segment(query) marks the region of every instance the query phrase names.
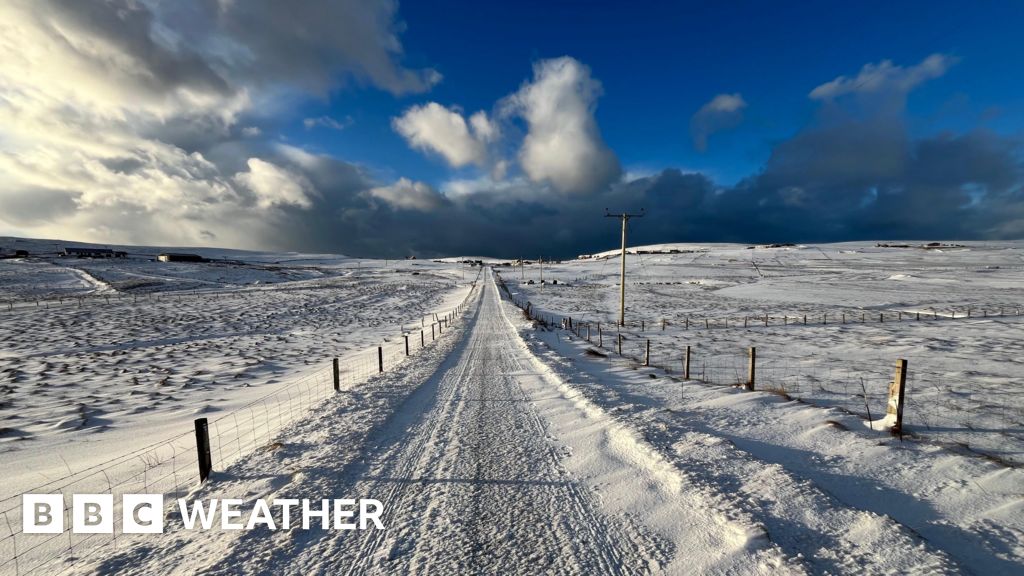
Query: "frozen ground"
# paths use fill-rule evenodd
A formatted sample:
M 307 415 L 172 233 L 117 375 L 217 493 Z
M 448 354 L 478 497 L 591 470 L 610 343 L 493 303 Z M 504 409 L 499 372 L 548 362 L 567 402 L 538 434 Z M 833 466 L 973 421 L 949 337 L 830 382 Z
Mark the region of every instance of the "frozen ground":
M 42 257 L 25 260 L 0 260 L 0 298 L 16 298 L 14 310 L 0 309 L 0 464 L 5 470 L 3 498 L 105 459 L 189 430 L 193 419 L 200 415 L 212 418 L 316 369 L 328 367 L 331 356 L 345 356 L 389 340 L 401 340 L 402 328 L 419 328 L 422 318 L 435 311 L 449 309 L 465 294 L 464 273 L 458 265 L 413 261 L 360 261 L 340 256 L 201 251 L 210 258 L 229 257 L 234 263 L 162 263 L 149 261 L 159 248 L 129 248 L 129 259 L 70 259 Z M 49 300 L 38 306 L 26 297 L 93 296 L 80 305 L 77 299 Z M 49 244 L 28 240 L 30 252 L 37 255 Z
M 652 370 L 588 355 L 582 339 L 566 340 L 566 333 L 539 329 L 500 298 L 496 285 L 487 281 L 451 340 L 353 392 L 331 398 L 306 421 L 287 429 L 272 446 L 233 466 L 193 493 L 197 497 L 291 498 L 374 497 L 384 501 L 386 530 L 326 532 L 319 530 L 168 532 L 162 536 L 121 541 L 117 550 L 74 568 L 79 572 L 264 573 L 481 573 L 938 574 L 947 573 L 1012 574 L 1021 561 L 1020 472 L 991 462 L 918 446 L 909 448 L 890 436 L 855 426 L 855 416 L 784 401 L 777 395 L 675 382 Z
M 1013 460 L 1020 456 L 1019 317 L 992 311 L 1022 304 L 1014 285 L 1021 273 L 1017 245 L 971 246 L 981 264 L 931 261 L 937 254 L 853 245 L 776 249 L 773 257 L 794 271 L 776 300 L 748 285 L 775 278 L 756 271 L 743 247 L 710 246 L 701 252 L 660 256 L 663 280 L 630 285 L 631 318 L 645 318 L 645 331 L 630 325 L 624 351 L 635 356 L 646 338 L 655 339 L 655 359 L 671 373 L 610 354 L 612 331 L 605 332 L 605 348 L 529 321 L 506 300 L 488 275 L 449 337 L 366 384 L 338 393 L 193 491 L 196 498 L 377 498 L 384 502 L 386 531 L 252 530 L 171 531 L 161 536 L 123 537 L 65 568 L 67 573 L 520 573 L 654 573 L 1017 574 L 1024 563 L 1024 476 Z M 8 315 L 82 312 L 81 323 L 107 305 L 127 319 L 146 306 L 164 305 L 164 319 L 200 302 L 291 330 L 350 294 L 354 302 L 380 302 L 420 312 L 424 294 L 457 303 L 467 292 L 456 264 L 421 263 L 420 275 L 362 264 L 363 271 L 319 256 L 318 270 L 340 269 L 327 277 L 204 290 L 155 300 L 119 300 L 18 307 Z M 558 278 L 559 285 L 519 285 L 513 268 L 499 267 L 514 297 L 527 296 L 539 310 L 608 325 L 617 296 L 615 261 L 545 265 L 545 279 Z M 141 431 L 157 435 L 142 416 L 132 426 L 38 427 L 28 440 L 5 440 L 12 466 L 43 470 L 22 445 L 49 450 L 75 443 L 83 454 L 91 441 L 109 451 Z M 910 432 L 905 442 L 867 424 L 856 408 L 866 400 L 883 410 L 878 393 L 898 356 L 911 358 Z M 685 343 L 694 345 L 702 375 L 720 383 L 743 371 L 743 348 L 755 342 L 764 363 L 762 384 L 781 383 L 804 403 L 780 393 L 755 392 L 679 379 L 678 352 Z M 819 325 L 788 321 L 803 315 L 937 309 L 949 314 L 969 307 L 990 317 Z M 854 287 L 887 280 L 898 265 L 930 280 L 956 279 L 964 268 L 991 270 L 990 284 L 936 292 L 927 281 L 919 292 Z M 848 274 L 850 285 L 815 269 L 816 261 L 858 250 L 879 256 Z M 194 410 L 188 388 L 165 401 L 182 412 L 149 410 L 187 427 Z M 929 417 L 956 422 L 967 406 L 972 426 L 921 423 L 914 400 L 936 407 Z M 228 408 L 250 387 L 206 383 Z M 399 324 L 360 325 L 356 314 L 350 334 L 399 334 Z M 950 357 L 952 364 L 930 364 L 945 380 L 914 370 L 934 354 Z M 729 326 L 685 328 L 686 318 L 731 318 Z M 954 368 L 985 383 L 963 395 Z M 858 394 L 848 376 L 852 370 L 867 377 L 868 394 Z M 768 313 L 769 326 L 741 328 L 742 320 Z M 801 283 L 809 285 L 813 303 L 793 302 Z M 327 321 L 306 336 L 316 342 L 332 333 Z M 303 355 L 297 354 L 280 369 L 301 373 Z M 193 323 L 197 332 L 223 315 L 214 312 Z M 703 274 L 686 272 L 695 257 L 708 262 Z M 1002 404 L 985 405 L 991 391 L 1004 391 Z M 286 319 L 273 317 L 273 307 L 291 303 Z M 686 302 L 689 295 L 703 299 L 711 313 Z M 278 348 L 298 347 L 305 337 L 294 336 Z M 348 294 L 341 278 L 366 289 Z M 226 342 L 252 330 L 227 330 Z M 104 397 L 97 380 L 90 395 Z M 28 322 L 7 335 L 33 329 Z M 688 282 L 715 275 L 716 282 Z M 403 279 L 417 284 L 400 291 Z
M 641 359 L 649 338 L 652 363 L 681 371 L 684 346 L 692 346 L 692 376 L 727 385 L 747 379 L 747 347 L 757 346 L 760 386 L 778 389 L 806 401 L 877 417 L 885 411 L 885 397 L 896 359 L 908 358 L 910 368 L 905 416 L 908 431 L 922 439 L 1017 464 L 1024 464 L 1024 316 L 1024 243 L 967 243 L 963 247 L 934 249 L 876 247 L 874 242 L 750 249 L 734 245 L 672 245 L 644 247 L 641 251 L 678 250 L 677 254 L 632 254 L 628 256 L 627 306 L 623 353 Z M 597 258 L 544 265 L 545 284 L 526 284 L 521 278 L 539 283 L 540 267 L 502 268 L 504 277 L 516 296 L 529 300 L 538 311 L 587 323 L 602 323 L 606 347 L 613 348 L 619 296 L 619 259 L 611 252 Z

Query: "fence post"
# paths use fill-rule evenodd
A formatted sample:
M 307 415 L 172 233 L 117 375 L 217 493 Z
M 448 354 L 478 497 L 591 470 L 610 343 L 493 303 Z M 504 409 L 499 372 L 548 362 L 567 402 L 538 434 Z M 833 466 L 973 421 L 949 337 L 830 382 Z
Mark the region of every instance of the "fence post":
M 884 312 L 881 312 L 879 315 L 879 321 L 880 323 L 884 323 Z
M 644 363 L 645 366 L 650 366 L 650 341 L 648 338 L 646 341 L 646 347 Z
M 589 322 L 586 324 L 587 334 L 587 341 L 590 342 L 591 342 L 591 330 Z
M 748 380 L 746 388 L 751 391 L 755 389 L 756 373 L 756 347 L 749 347 L 749 359 Z
M 432 337 L 432 341 L 436 339 L 435 334 L 435 325 L 433 322 L 431 326 Z
M 404 334 L 405 351 L 405 355 L 408 356 L 410 355 L 409 348 L 409 338 L 408 334 Z
M 706 317 L 705 319 L 705 328 L 708 329 L 709 329 L 709 321 Z
M 333 384 L 335 391 L 340 391 L 340 371 L 339 360 L 336 356 L 332 361 L 333 367 Z
M 685 329 L 689 330 L 689 318 L 687 315 L 685 318 Z
M 684 369 L 684 380 L 689 380 L 690 378 L 691 349 L 691 345 L 687 345 L 685 350 Z
M 896 370 L 893 382 L 890 384 L 887 408 L 887 416 L 894 416 L 894 424 L 892 428 L 893 433 L 899 434 L 902 440 L 902 430 L 903 410 L 905 394 L 905 387 L 907 371 L 907 359 L 898 359 L 896 365 Z
M 641 320 L 641 332 L 645 331 L 645 321 L 643 320 Z
M 618 335 L 617 333 L 617 351 L 618 355 L 622 356 L 622 336 L 620 332 Z
M 661 330 L 664 331 L 665 329 L 666 324 L 666 320 L 663 318 L 661 321 Z
M 198 459 L 200 483 L 205 482 L 212 470 L 212 457 L 210 447 L 208 424 L 207 417 L 195 419 L 194 421 Z
M 384 372 L 383 353 L 382 346 L 378 346 L 378 356 L 379 372 L 382 373 Z
M 803 317 L 803 324 L 806 325 L 807 323 L 807 317 L 805 314 Z
M 823 315 L 823 325 L 827 325 L 827 313 L 826 313 L 824 314 Z
M 424 348 L 425 346 L 425 340 L 424 331 L 421 327 L 420 336 L 421 334 L 421 348 Z
M 764 326 L 767 327 L 768 327 L 769 318 L 767 314 L 766 314 L 764 318 Z

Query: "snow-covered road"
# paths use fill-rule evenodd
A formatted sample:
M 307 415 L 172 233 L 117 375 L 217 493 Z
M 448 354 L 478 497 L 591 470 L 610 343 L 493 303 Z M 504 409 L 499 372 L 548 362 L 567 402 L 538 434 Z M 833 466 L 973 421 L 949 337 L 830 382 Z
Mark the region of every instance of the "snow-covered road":
M 465 339 L 417 394 L 426 403 L 409 402 L 381 431 L 363 462 L 352 468 L 350 493 L 376 498 L 384 502 L 386 529 L 323 539 L 301 552 L 291 568 L 302 573 L 322 567 L 324 558 L 346 558 L 345 567 L 351 575 L 377 571 L 392 573 L 645 573 L 675 565 L 676 570 L 764 572 L 779 571 L 782 556 L 747 523 L 729 520 L 679 490 L 679 481 L 668 467 L 645 451 L 631 434 L 611 428 L 602 413 L 588 413 L 543 381 L 553 375 L 527 350 L 507 316 L 493 280 L 489 278 Z

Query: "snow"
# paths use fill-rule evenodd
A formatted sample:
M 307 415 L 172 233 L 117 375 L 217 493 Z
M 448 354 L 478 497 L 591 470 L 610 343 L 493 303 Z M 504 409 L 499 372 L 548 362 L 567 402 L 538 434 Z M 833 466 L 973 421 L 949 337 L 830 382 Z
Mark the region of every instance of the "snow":
M 885 397 L 897 358 L 909 360 L 908 393 L 905 422 L 910 433 L 947 446 L 969 450 L 1017 464 L 1024 464 L 1024 392 L 1020 386 L 1024 368 L 1024 282 L 1024 242 L 983 243 L 965 242 L 964 247 L 940 251 L 915 248 L 883 248 L 867 243 L 751 249 L 735 245 L 704 246 L 703 253 L 628 256 L 627 311 L 624 352 L 640 358 L 646 340 L 651 340 L 653 362 L 680 370 L 684 346 L 693 346 L 693 372 L 724 384 L 746 379 L 746 349 L 756 345 L 763 382 L 809 402 L 839 407 L 876 418 L 885 413 Z M 573 261 L 544 266 L 545 280 L 558 279 L 558 285 L 523 284 L 518 270 L 503 274 L 514 291 L 544 313 L 602 325 L 612 331 L 618 316 L 618 259 Z M 538 269 L 527 266 L 528 279 L 538 279 Z M 674 246 L 640 247 L 640 251 Z
M 20 298 L 55 293 L 50 281 L 84 271 L 101 284 L 66 284 L 67 294 L 115 294 L 85 302 L 20 302 L 4 315 L 0 377 L 4 378 L 4 422 L 14 422 L 0 457 L 13 491 L 63 473 L 62 456 L 73 469 L 189 429 L 195 413 L 221 414 L 318 368 L 333 354 L 355 353 L 419 324 L 420 314 L 451 308 L 471 293 L 470 306 L 441 340 L 396 367 L 323 400 L 302 417 L 246 448 L 188 495 L 192 498 L 266 498 L 374 498 L 383 501 L 385 530 L 338 532 L 314 530 L 188 531 L 172 524 L 164 535 L 125 536 L 52 568 L 69 573 L 468 573 L 1017 574 L 1024 563 L 1024 441 L 1021 430 L 1021 317 L 1005 311 L 1023 307 L 1024 243 L 1006 242 L 932 250 L 876 247 L 873 243 L 759 248 L 720 244 L 644 247 L 687 252 L 630 256 L 625 358 L 611 352 L 618 294 L 616 258 L 545 263 L 544 278 L 559 283 L 526 285 L 520 275 L 538 280 L 538 267 L 497 267 L 513 298 L 530 300 L 538 313 L 604 325 L 604 346 L 528 319 L 502 295 L 488 270 L 470 293 L 471 274 L 456 263 L 354 261 L 345 257 L 233 253 L 230 273 L 200 264 L 165 269 L 144 261 L 38 261 L 38 283 L 0 262 L 1 289 Z M 879 426 L 896 357 L 911 362 L 904 439 Z M 679 358 L 685 345 L 694 346 L 694 373 L 714 382 L 733 383 L 744 378 L 747 346 L 758 346 L 760 391 L 681 379 Z M 652 340 L 652 367 L 636 362 L 647 339 Z M 123 284 L 144 274 L 158 284 Z M 886 320 L 859 322 L 861 314 Z
M 317 370 L 329 368 L 331 356 L 346 358 L 385 341 L 400 341 L 403 329 L 419 328 L 425 315 L 452 309 L 467 291 L 461 267 L 427 262 L 357 262 L 342 256 L 229 252 L 236 264 L 159 263 L 143 258 L 93 260 L 41 257 L 24 260 L 0 260 L 0 294 L 16 297 L 93 296 L 80 306 L 77 300 L 18 301 L 12 310 L 0 306 L 0 423 L 0 465 L 6 470 L 0 498 L 5 500 L 53 478 L 60 477 L 190 430 L 195 416 L 217 417 Z M 126 247 L 131 254 L 155 254 L 167 249 Z M 19 243 L 38 254 L 39 240 Z M 209 250 L 211 257 L 225 252 Z

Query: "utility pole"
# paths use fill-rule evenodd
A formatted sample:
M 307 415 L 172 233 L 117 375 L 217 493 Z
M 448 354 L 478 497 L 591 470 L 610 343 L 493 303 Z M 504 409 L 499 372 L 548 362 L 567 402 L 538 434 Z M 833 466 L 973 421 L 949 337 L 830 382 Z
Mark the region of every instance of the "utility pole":
M 616 214 L 611 214 L 606 207 L 606 212 L 605 217 L 616 218 L 620 218 L 622 227 L 621 259 L 620 278 L 620 305 L 619 326 L 625 327 L 625 285 L 627 233 L 627 225 L 630 218 L 636 218 L 643 217 L 645 213 L 643 209 L 637 214 L 630 214 L 626 213 Z

